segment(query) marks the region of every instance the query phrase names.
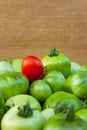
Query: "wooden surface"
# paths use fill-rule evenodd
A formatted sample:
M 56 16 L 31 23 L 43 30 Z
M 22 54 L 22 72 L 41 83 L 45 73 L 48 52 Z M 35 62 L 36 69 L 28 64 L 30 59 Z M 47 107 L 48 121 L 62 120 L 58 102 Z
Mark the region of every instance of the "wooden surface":
M 41 58 L 51 49 L 49 48 L 55 47 L 66 54 L 70 59 L 79 63 L 83 65 L 83 64 L 87 65 L 87 0 L 35 0 L 0 0 L 0 60 L 7 59 L 11 59 L 21 57 L 23 57 L 27 55 L 35 55 Z

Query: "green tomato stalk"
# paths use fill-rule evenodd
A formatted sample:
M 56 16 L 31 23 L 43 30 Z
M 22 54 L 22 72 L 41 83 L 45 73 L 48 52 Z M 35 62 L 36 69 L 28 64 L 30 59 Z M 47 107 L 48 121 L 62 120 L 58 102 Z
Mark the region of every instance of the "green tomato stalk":
M 70 122 L 73 121 L 74 121 L 75 117 L 74 107 L 71 103 L 71 105 L 67 111 L 66 117 L 66 121 Z
M 52 48 L 48 54 L 48 56 L 52 57 L 53 56 L 58 56 L 59 55 L 59 51 L 55 48 Z
M 27 103 L 18 107 L 18 113 L 17 114 L 22 117 L 28 117 L 32 116 L 33 113 L 31 108 L 30 107 L 29 103 Z

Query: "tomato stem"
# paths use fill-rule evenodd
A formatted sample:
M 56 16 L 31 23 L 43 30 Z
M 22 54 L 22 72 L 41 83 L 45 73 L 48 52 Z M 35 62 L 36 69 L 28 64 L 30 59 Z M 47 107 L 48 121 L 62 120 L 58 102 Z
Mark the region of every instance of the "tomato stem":
M 33 112 L 32 114 L 32 109 L 30 107 L 29 103 L 27 103 L 18 107 L 18 113 L 17 114 L 22 117 L 27 117 L 32 116 Z
M 53 56 L 58 56 L 59 55 L 59 51 L 55 48 L 52 48 L 48 54 L 48 56 L 52 57 Z
M 74 120 L 75 116 L 74 107 L 71 103 L 71 106 L 67 109 L 66 120 L 66 121 L 70 122 Z
M 61 112 L 65 114 L 66 116 L 65 120 L 69 122 L 74 120 L 75 116 L 74 108 L 73 104 L 67 106 L 67 104 L 61 101 L 59 101 L 56 105 L 54 109 L 55 114 L 57 114 Z
M 68 105 L 64 102 L 63 101 L 59 101 L 54 108 L 54 111 L 56 114 L 60 112 L 66 113 L 67 112 L 67 108 L 70 106 L 66 106 Z
M 59 113 L 60 112 L 64 112 L 66 107 L 65 103 L 64 105 L 60 100 L 56 105 L 54 109 L 55 114 Z

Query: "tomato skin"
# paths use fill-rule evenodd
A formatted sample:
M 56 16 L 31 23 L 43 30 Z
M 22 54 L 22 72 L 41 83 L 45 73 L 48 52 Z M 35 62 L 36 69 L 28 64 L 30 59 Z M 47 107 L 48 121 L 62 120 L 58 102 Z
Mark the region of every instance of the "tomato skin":
M 42 63 L 41 60 L 34 56 L 28 56 L 24 58 L 22 64 L 22 70 L 23 74 L 25 74 L 28 78 L 30 82 L 34 82 L 32 81 L 42 78 L 44 72 L 44 68 Z
M 8 130 L 6 129 L 13 130 L 42 130 L 43 126 L 45 122 L 43 116 L 42 116 L 40 111 L 38 110 L 32 110 L 32 115 L 26 116 L 28 117 L 23 117 L 18 115 L 18 107 L 20 106 L 15 106 L 13 107 L 6 112 L 2 119 L 1 124 L 1 129 L 4 130 Z
M 50 86 L 46 80 L 44 79 L 41 79 L 37 80 L 31 83 L 30 86 L 29 90 L 29 94 L 36 98 L 40 103 L 44 102 L 52 93 L 51 87 Z
M 48 118 L 49 120 L 54 114 L 55 116 L 55 112 L 53 108 L 47 108 L 43 110 L 42 110 L 41 114 L 42 114 L 46 122 L 47 122 Z
M 76 97 L 76 96 L 69 93 L 62 91 L 58 91 L 60 92 L 56 92 L 52 94 L 52 95 L 48 97 L 46 101 L 45 101 L 43 105 L 43 109 L 48 108 L 48 107 L 51 108 L 55 108 L 58 103 L 61 103 L 61 106 L 70 106 L 68 105 L 73 104 L 74 105 L 74 109 L 75 111 L 79 110 L 83 108 L 83 104 L 80 99 Z
M 29 81 L 25 75 L 19 72 L 14 72 L 12 73 L 11 73 L 4 75 L 1 77 L 0 78 L 0 90 L 4 96 L 5 100 L 6 100 L 11 97 L 15 95 L 22 94 L 22 93 L 26 93 L 28 91 L 29 87 Z
M 56 54 L 55 56 L 54 54 L 50 56 L 51 55 L 47 55 L 42 58 L 42 62 L 45 68 L 46 66 L 47 68 L 48 71 L 52 70 L 56 70 L 60 72 L 66 77 L 68 77 L 68 76 L 70 73 L 71 62 L 69 58 L 63 53 L 62 52 L 58 52 L 57 56 Z M 53 51 L 55 51 L 54 49 Z
M 65 120 L 66 116 L 62 113 L 58 113 L 60 114 L 55 115 L 48 120 L 44 126 L 43 130 L 86 130 L 87 128 L 87 123 L 83 120 L 79 118 L 77 118 L 72 121 L 67 121 Z
M 65 78 L 63 74 L 55 70 L 51 70 L 53 71 L 49 71 L 49 72 L 45 74 L 43 78 L 48 82 L 51 88 L 53 93 L 59 91 L 63 91 L 65 88 L 66 82 Z
M 78 72 L 69 76 L 66 80 L 66 91 L 73 94 L 82 99 L 86 99 L 87 97 L 87 71 L 82 71 Z
M 43 130 L 81 130 L 79 129 L 84 130 L 86 130 L 87 128 L 87 123 L 83 120 L 75 115 L 74 105 L 72 103 L 69 107 L 65 107 L 68 109 L 63 110 L 62 108 L 63 111 L 60 112 L 56 114 L 49 118 L 49 119 L 44 126 Z
M 83 109 L 82 109 L 75 112 L 75 115 L 79 117 L 87 122 L 87 108 Z
M 30 106 L 32 109 L 35 108 L 36 108 L 41 111 L 41 106 L 38 100 L 35 100 L 37 99 L 33 97 L 33 96 L 25 94 L 19 94 L 15 96 L 13 96 L 6 101 L 5 103 L 5 107 L 6 111 L 11 108 L 11 107 L 25 104 L 26 101 L 29 102 Z

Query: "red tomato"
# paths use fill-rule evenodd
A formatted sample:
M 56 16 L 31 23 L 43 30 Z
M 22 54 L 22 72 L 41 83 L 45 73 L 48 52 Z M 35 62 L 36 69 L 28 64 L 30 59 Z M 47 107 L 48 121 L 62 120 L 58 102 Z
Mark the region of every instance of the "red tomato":
M 30 82 L 32 82 L 38 79 L 42 78 L 44 71 L 44 67 L 41 61 L 41 60 L 34 56 L 28 56 L 24 58 L 22 64 L 22 73 L 25 74 L 28 78 Z

